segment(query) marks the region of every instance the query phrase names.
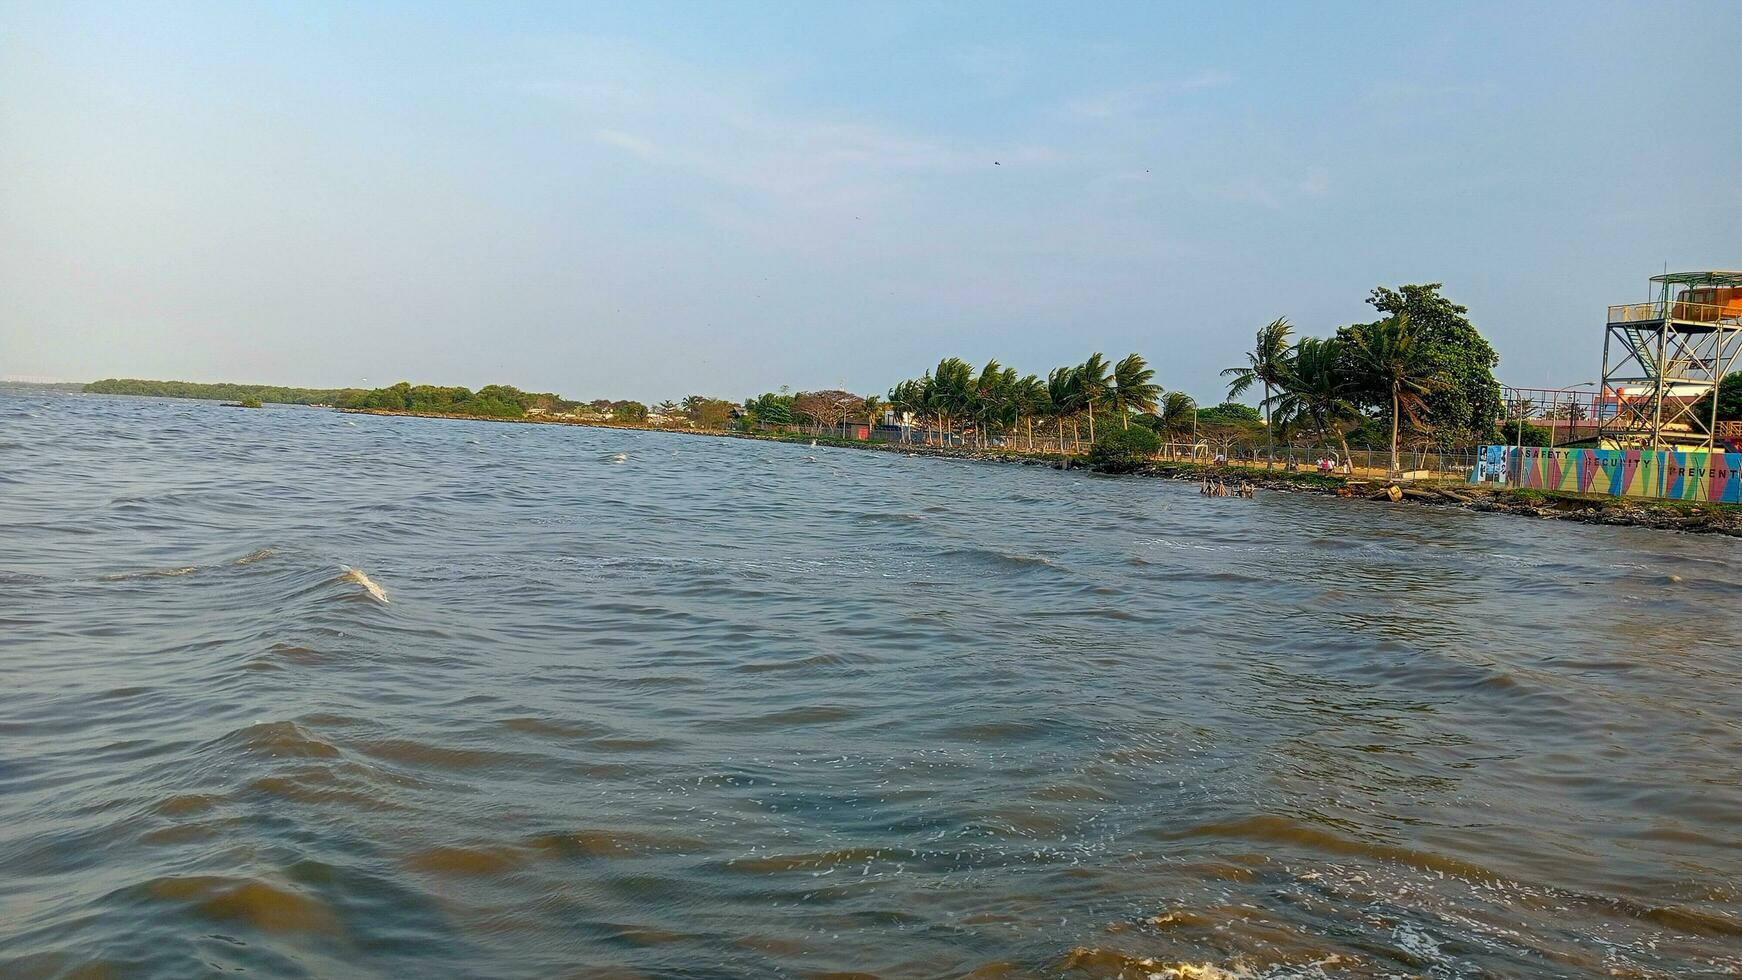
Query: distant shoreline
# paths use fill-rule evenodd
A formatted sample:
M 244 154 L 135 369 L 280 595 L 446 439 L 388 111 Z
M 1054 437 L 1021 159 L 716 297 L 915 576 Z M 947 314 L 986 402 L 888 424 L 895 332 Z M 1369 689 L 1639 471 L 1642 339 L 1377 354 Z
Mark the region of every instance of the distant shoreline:
M 1457 507 L 1475 511 L 1612 526 L 1625 526 L 1742 537 L 1742 506 L 1471 486 L 1466 484 L 1436 484 L 1425 486 L 1399 485 L 1402 503 Z M 916 444 L 850 440 L 821 435 L 737 432 L 713 429 L 672 428 L 594 420 L 530 417 L 511 418 L 387 409 L 336 409 L 346 414 L 445 419 L 501 423 L 560 425 L 643 432 L 801 444 L 815 442 L 821 446 L 978 462 L 1048 467 L 1052 469 L 1092 469 L 1079 458 L 1053 452 L 925 446 Z M 1275 492 L 1304 492 L 1357 500 L 1378 499 L 1387 485 L 1384 481 L 1353 481 L 1316 474 L 1287 473 L 1255 467 L 1217 466 L 1180 461 L 1156 461 L 1126 473 L 1109 475 L 1191 481 L 1220 476 L 1248 480 L 1260 488 Z

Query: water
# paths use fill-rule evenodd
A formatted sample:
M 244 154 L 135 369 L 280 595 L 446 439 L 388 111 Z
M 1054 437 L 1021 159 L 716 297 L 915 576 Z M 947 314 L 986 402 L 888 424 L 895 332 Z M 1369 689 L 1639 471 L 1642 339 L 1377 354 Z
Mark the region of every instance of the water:
M 1738 541 L 1300 496 L 1205 500 L 1185 484 L 676 435 L 346 415 L 309 409 L 0 393 L 0 976 L 656 977 L 1725 976 L 1742 972 L 1742 656 Z

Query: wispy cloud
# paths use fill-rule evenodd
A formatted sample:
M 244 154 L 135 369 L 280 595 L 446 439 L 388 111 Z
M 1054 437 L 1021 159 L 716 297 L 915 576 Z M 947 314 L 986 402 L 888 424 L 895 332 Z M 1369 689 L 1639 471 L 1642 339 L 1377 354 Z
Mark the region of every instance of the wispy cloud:
M 600 143 L 621 149 L 645 160 L 651 160 L 657 157 L 657 150 L 653 143 L 645 139 L 614 129 L 604 128 L 593 131 L 593 138 Z
M 721 218 L 751 210 L 778 231 L 782 214 L 797 224 L 819 214 L 866 219 L 866 211 L 898 203 L 911 183 L 946 176 L 996 159 L 996 153 L 961 140 L 943 140 L 850 116 L 795 109 L 787 104 L 785 87 L 757 78 L 705 72 L 622 44 L 583 39 L 566 48 L 547 49 L 531 74 L 516 74 L 503 84 L 523 97 L 550 104 L 602 147 L 684 172 L 703 186 L 733 193 L 736 201 L 697 209 L 704 218 Z M 1042 162 L 1051 151 L 1033 145 L 1011 148 L 1011 158 Z
M 1462 83 L 1431 85 L 1413 81 L 1389 80 L 1374 83 L 1362 94 L 1362 101 L 1370 105 L 1395 106 L 1447 105 L 1491 98 L 1499 94 L 1500 86 L 1492 81 L 1478 81 Z
M 1207 70 L 1187 77 L 1105 90 L 1069 99 L 1062 106 L 1066 116 L 1088 121 L 1122 119 L 1142 114 L 1156 107 L 1170 97 L 1227 86 L 1237 81 L 1237 76 L 1230 72 L 1219 70 Z

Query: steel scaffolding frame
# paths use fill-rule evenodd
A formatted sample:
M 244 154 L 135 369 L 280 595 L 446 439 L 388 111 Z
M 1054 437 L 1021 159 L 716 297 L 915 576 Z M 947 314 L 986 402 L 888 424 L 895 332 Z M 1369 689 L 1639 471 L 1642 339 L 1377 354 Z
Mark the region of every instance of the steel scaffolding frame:
M 1661 450 L 1668 436 L 1686 444 L 1697 441 L 1712 449 L 1715 440 L 1717 399 L 1712 397 L 1709 418 L 1696 418 L 1700 398 L 1716 389 L 1742 354 L 1742 309 L 1732 305 L 1703 305 L 1683 301 L 1676 296 L 1677 288 L 1742 287 L 1742 272 L 1709 271 L 1666 274 L 1652 278 L 1654 298 L 1647 303 L 1610 306 L 1605 333 L 1599 414 L 1599 438 L 1620 445 L 1639 445 Z

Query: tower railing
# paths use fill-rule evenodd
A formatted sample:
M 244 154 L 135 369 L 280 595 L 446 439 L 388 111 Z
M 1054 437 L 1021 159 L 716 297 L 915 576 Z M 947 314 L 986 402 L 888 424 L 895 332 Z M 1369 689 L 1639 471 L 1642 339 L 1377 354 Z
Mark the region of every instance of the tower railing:
M 1645 303 L 1609 305 L 1607 319 L 1610 324 L 1649 322 L 1667 319 L 1692 323 L 1714 323 L 1727 322 L 1733 325 L 1742 323 L 1742 310 L 1729 306 L 1689 303 L 1678 301 L 1654 301 Z

